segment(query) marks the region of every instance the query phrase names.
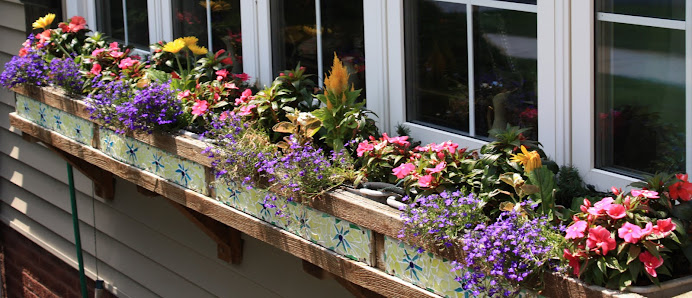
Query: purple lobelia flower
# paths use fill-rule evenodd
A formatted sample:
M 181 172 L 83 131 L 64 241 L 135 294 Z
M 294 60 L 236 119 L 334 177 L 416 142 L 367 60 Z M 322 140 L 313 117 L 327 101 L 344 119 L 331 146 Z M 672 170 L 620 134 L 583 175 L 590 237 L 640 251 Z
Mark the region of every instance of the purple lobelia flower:
M 43 60 L 41 52 L 30 49 L 24 56 L 15 56 L 6 64 L 3 72 L 0 76 L 0 84 L 8 88 L 11 88 L 21 84 L 31 84 L 39 86 L 45 85 L 48 78 L 46 74 L 48 70 L 47 63 Z
M 48 83 L 60 87 L 69 93 L 77 94 L 81 94 L 84 81 L 83 77 L 79 71 L 79 67 L 71 57 L 64 58 L 56 58 L 52 60 L 49 66 L 50 74 L 48 79 Z

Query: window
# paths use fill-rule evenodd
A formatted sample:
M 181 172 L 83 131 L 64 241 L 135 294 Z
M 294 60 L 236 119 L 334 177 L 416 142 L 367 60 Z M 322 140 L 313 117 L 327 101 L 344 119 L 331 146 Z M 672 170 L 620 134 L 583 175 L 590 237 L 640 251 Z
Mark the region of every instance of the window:
M 316 80 L 321 86 L 324 74 L 331 68 L 334 54 L 340 58 L 352 74 L 351 82 L 356 89 L 365 88 L 365 71 L 363 1 L 313 0 L 287 1 L 283 0 L 271 0 L 272 38 L 272 56 L 273 71 L 275 75 L 284 70 L 293 68 L 299 63 L 306 68 L 306 73 L 316 75 Z
M 574 1 L 571 8 L 572 29 L 572 118 L 572 154 L 574 164 L 579 167 L 587 181 L 602 189 L 635 181 L 643 175 L 659 171 L 689 171 L 692 167 L 690 162 L 692 137 L 692 122 L 689 113 L 692 100 L 688 87 L 692 85 L 691 75 L 692 63 L 687 54 L 692 47 L 689 35 L 692 30 L 692 24 L 686 22 L 692 14 L 692 7 L 683 0 L 644 0 L 636 1 L 614 0 Z
M 683 0 L 653 1 L 598 0 L 596 6 L 596 54 L 595 135 L 596 167 L 637 177 L 659 171 L 672 172 L 683 172 L 685 168 L 685 138 L 686 112 L 684 108 L 686 99 L 685 40 L 685 4 Z
M 405 10 L 406 78 L 407 82 L 406 121 L 487 140 L 491 129 L 504 129 L 508 125 L 532 128 L 525 135 L 535 141 L 538 137 L 537 70 L 537 21 L 534 5 L 504 6 L 499 2 L 496 7 L 477 6 L 469 4 L 422 0 L 406 0 L 404 4 Z
M 96 1 L 97 25 L 98 29 L 115 40 L 127 45 L 132 45 L 141 49 L 148 49 L 150 42 L 148 7 L 147 1 L 109 0 L 101 0 Z
M 223 49 L 232 55 L 233 63 L 233 73 L 239 73 L 243 71 L 242 62 L 242 43 L 241 20 L 240 0 L 204 0 L 200 1 L 196 0 L 172 0 L 173 38 L 185 36 L 195 36 L 199 38 L 199 44 L 204 46 L 215 52 Z

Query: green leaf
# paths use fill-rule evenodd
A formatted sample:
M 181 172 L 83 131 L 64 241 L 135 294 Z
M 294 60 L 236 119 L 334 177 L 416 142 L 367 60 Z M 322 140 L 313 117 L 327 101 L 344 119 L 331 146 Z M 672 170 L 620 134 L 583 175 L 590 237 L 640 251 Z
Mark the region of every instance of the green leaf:
M 607 267 L 623 272 L 627 269 L 621 266 L 616 258 L 612 256 L 608 256 L 607 258 L 606 256 L 606 263 Z
M 659 258 L 661 257 L 657 248 L 656 244 L 650 241 L 644 241 L 643 243 L 645 247 L 651 254 L 657 258 Z
M 628 268 L 630 273 L 631 279 L 634 281 L 636 281 L 639 274 L 640 274 L 642 267 L 642 263 L 638 260 L 636 260 L 629 264 L 628 263 Z
M 602 257 L 600 257 L 597 261 L 597 263 L 596 263 L 599 270 L 604 274 L 608 273 L 607 272 L 607 267 L 606 260 Z
M 630 245 L 628 252 L 627 262 L 628 266 L 633 261 L 637 259 L 641 251 L 641 248 L 638 246 L 634 245 Z
M 625 274 L 620 275 L 620 276 L 618 284 L 619 284 L 619 290 L 623 290 L 627 287 L 632 285 L 633 282 L 631 278 L 626 274 Z

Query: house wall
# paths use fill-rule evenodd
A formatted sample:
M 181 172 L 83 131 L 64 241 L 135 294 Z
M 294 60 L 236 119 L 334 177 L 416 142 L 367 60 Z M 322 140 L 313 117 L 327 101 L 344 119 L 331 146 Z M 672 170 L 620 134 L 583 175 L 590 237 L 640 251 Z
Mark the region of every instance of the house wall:
M 160 197 L 148 198 L 137 193 L 135 185 L 120 179 L 116 180 L 115 200 L 107 201 L 94 195 L 92 182 L 75 170 L 75 177 L 82 243 L 87 274 L 90 279 L 103 278 L 108 290 L 120 297 L 284 297 L 327 296 L 332 297 L 349 296 L 348 292 L 332 280 L 319 280 L 303 272 L 301 260 L 251 237 L 244 236 L 244 257 L 241 265 L 231 265 L 217 258 L 216 244 L 174 208 L 168 200 Z M 9 126 L 8 112 L 14 112 L 14 94 L 4 89 L 0 91 L 0 222 L 72 267 L 77 268 L 76 256 L 67 182 L 66 163 L 44 146 L 23 141 L 21 132 Z M 0 62 L 3 66 L 18 50 L 25 39 L 23 6 L 19 1 L 0 0 Z M 24 295 L 16 290 L 6 288 L 10 297 Z

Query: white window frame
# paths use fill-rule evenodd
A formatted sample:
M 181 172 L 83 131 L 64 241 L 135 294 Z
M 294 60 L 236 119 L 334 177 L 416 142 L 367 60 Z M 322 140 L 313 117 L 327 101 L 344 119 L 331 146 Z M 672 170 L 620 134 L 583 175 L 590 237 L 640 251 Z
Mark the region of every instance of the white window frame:
M 473 149 L 478 148 L 487 143 L 487 141 L 444 131 L 406 121 L 406 105 L 404 27 L 404 13 L 403 0 L 385 0 L 383 1 L 364 1 L 365 23 L 366 72 L 368 107 L 380 116 L 380 127 L 385 131 L 393 131 L 397 124 L 402 124 L 411 129 L 411 136 L 425 143 L 450 140 Z M 556 47 L 556 34 L 562 34 L 563 26 L 556 26 L 555 12 L 563 12 L 562 0 L 538 0 L 536 5 L 489 0 L 446 0 L 444 1 L 476 6 L 493 7 L 523 11 L 535 12 L 537 16 L 538 70 L 538 103 L 539 141 L 543 144 L 545 153 L 558 163 L 568 162 L 569 154 L 565 148 L 563 138 L 565 129 L 564 125 L 558 124 L 559 115 L 564 115 L 564 93 L 562 88 L 556 86 L 556 81 L 564 76 L 562 56 L 565 47 Z M 468 58 L 473 59 L 471 47 Z
M 595 30 L 597 15 L 595 11 L 595 0 L 583 1 L 571 1 L 571 10 L 572 66 L 572 95 L 573 100 L 572 109 L 572 153 L 573 163 L 578 169 L 586 182 L 594 185 L 601 190 L 606 190 L 613 186 L 620 187 L 628 185 L 639 179 L 595 168 L 595 139 L 594 135 L 595 127 L 594 113 L 595 105 Z M 686 168 L 688 173 L 692 168 L 692 93 L 690 89 L 692 85 L 692 37 L 692 1 L 688 0 L 686 4 L 685 21 L 657 21 L 656 25 L 678 27 L 683 23 L 686 31 L 686 125 Z M 639 17 L 622 17 L 610 14 L 598 14 L 611 21 L 624 22 L 635 24 L 640 24 L 646 19 Z

